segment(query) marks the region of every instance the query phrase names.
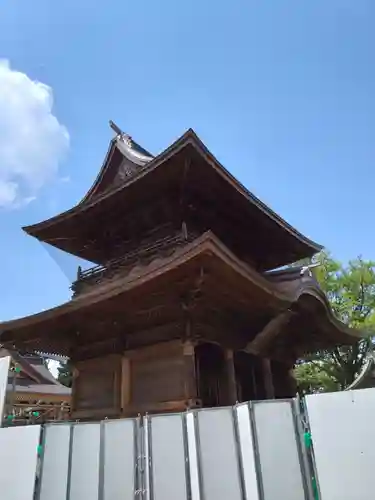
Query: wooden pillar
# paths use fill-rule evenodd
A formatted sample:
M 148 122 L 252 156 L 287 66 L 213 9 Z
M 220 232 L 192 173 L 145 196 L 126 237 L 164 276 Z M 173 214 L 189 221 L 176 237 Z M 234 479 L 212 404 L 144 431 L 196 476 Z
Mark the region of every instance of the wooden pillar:
M 186 340 L 183 345 L 184 375 L 184 394 L 186 400 L 196 399 L 198 395 L 197 392 L 197 385 L 195 365 L 195 346 L 190 340 Z
M 297 390 L 297 383 L 294 373 L 293 367 L 288 369 L 287 377 L 288 385 L 288 393 L 291 394 L 287 397 L 295 397 L 298 391 Z
M 265 390 L 266 394 L 266 399 L 274 399 L 275 397 L 275 393 L 273 381 L 272 369 L 271 364 L 271 360 L 267 358 L 263 358 L 262 361 L 263 373 Z
M 234 363 L 234 359 L 233 350 L 229 349 L 225 349 L 226 367 L 227 389 L 227 404 L 232 405 L 236 403 L 238 399 L 237 390 L 236 377 Z
M 288 363 L 277 361 L 272 361 L 272 371 L 275 396 L 275 398 L 291 398 L 295 396 L 297 392 L 296 382 L 293 374 L 293 370 L 290 363 Z
M 123 412 L 126 408 L 130 405 L 131 401 L 131 368 L 130 359 L 126 355 L 122 358 L 121 367 L 121 385 L 120 383 L 121 391 L 121 408 Z
M 71 413 L 75 411 L 77 407 L 78 394 L 78 385 L 79 371 L 73 360 L 72 361 L 72 378 L 71 399 Z

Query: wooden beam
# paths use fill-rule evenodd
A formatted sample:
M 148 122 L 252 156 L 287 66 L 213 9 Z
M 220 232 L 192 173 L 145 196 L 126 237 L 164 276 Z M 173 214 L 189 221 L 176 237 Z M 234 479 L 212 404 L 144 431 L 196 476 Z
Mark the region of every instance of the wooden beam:
M 263 354 L 267 350 L 286 324 L 290 321 L 290 319 L 294 313 L 290 309 L 284 311 L 274 318 L 265 326 L 261 332 L 256 335 L 255 339 L 248 343 L 245 349 L 246 352 L 253 354 L 258 356 Z
M 135 360 L 139 360 L 156 359 L 160 357 L 178 356 L 183 354 L 183 348 L 180 340 L 178 339 L 145 346 L 134 349 L 126 350 L 124 354 L 132 361 Z
M 184 388 L 185 398 L 188 400 L 192 399 L 197 398 L 197 385 L 195 369 L 195 350 L 194 345 L 191 341 L 187 340 L 183 345 L 184 379 Z
M 230 335 L 228 335 L 228 329 L 223 330 L 222 325 L 217 325 L 213 323 L 204 323 L 196 322 L 194 325 L 194 331 L 201 341 L 204 341 L 212 343 L 235 350 L 243 350 L 246 344 L 241 334 L 235 331 L 231 331 Z
M 235 405 L 238 399 L 237 388 L 235 371 L 234 362 L 234 357 L 232 349 L 226 349 L 225 351 L 227 378 L 227 392 L 228 400 L 227 405 Z
M 172 400 L 174 401 L 139 403 L 130 405 L 121 415 L 123 417 L 134 417 L 140 414 L 155 413 L 165 413 L 184 412 L 188 408 L 192 408 L 201 407 L 201 402 L 198 400 L 193 400 L 189 401 L 183 400 Z
M 131 401 L 131 369 L 130 360 L 126 355 L 122 359 L 121 382 L 121 408 L 123 412 L 130 405 Z
M 274 399 L 275 397 L 275 391 L 273 381 L 273 377 L 271 363 L 270 359 L 266 358 L 265 357 L 262 361 L 262 367 L 266 396 L 267 399 Z

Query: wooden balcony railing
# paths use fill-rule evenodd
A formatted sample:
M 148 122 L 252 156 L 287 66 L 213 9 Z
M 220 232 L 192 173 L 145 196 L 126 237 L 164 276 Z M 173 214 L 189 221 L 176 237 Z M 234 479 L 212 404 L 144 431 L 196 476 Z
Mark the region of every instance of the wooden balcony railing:
M 74 297 L 85 291 L 93 286 L 113 277 L 119 272 L 127 274 L 135 265 L 142 264 L 147 264 L 159 256 L 166 255 L 177 247 L 184 245 L 198 236 L 194 233 L 186 234 L 179 232 L 178 233 L 166 236 L 162 238 L 142 242 L 137 248 L 133 248 L 129 250 L 120 258 L 109 261 L 105 266 L 97 265 L 83 271 L 79 271 L 77 280 L 73 283 L 71 287 Z

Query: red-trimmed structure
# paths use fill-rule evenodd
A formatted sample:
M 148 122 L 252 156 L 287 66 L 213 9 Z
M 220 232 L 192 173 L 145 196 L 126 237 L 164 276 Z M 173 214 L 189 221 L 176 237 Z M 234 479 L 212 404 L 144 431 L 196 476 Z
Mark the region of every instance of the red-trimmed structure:
M 79 270 L 71 301 L 53 309 L 25 318 L 0 324 L 0 342 L 22 349 L 69 355 L 75 367 L 72 410 L 74 418 L 101 418 L 107 416 L 133 415 L 141 412 L 178 411 L 187 407 L 232 404 L 237 401 L 291 396 L 296 390 L 290 372 L 296 359 L 311 351 L 356 341 L 360 335 L 336 320 L 325 297 L 308 269 L 298 268 L 280 271 L 273 270 L 314 254 L 322 248 L 299 233 L 242 186 L 213 156 L 191 129 L 155 158 L 114 126 L 118 136 L 113 139 L 101 170 L 91 189 L 76 207 L 48 220 L 24 229 L 39 240 L 94 263 L 94 267 L 87 271 Z

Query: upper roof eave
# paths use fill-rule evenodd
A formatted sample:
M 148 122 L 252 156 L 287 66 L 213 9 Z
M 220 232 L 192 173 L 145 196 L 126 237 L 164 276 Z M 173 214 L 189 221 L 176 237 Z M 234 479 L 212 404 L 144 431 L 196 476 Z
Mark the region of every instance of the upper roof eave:
M 314 253 L 321 251 L 324 247 L 304 235 L 291 225 L 264 203 L 251 192 L 226 169 L 209 150 L 193 130 L 191 130 L 194 140 L 193 145 L 198 148 L 198 152 L 203 152 L 206 159 L 232 186 L 250 202 L 271 219 L 293 236 L 308 246 L 310 246 Z
M 77 214 L 88 210 L 93 206 L 107 199 L 141 178 L 161 164 L 166 159 L 174 154 L 188 143 L 188 138 L 192 130 L 189 130 L 178 139 L 174 143 L 148 163 L 145 167 L 141 169 L 134 175 L 128 178 L 124 183 L 113 189 L 97 196 L 95 198 L 87 199 L 87 195 L 83 200 L 73 207 L 50 218 L 35 224 L 23 227 L 22 229 L 28 234 L 35 237 L 38 237 L 38 233 L 51 226 L 56 225 L 68 218 L 73 217 Z M 114 143 L 115 139 L 112 139 L 107 155 L 108 156 L 114 148 Z M 107 156 L 104 165 L 104 170 L 106 160 L 108 161 Z
M 153 159 L 136 174 L 130 178 L 118 187 L 99 195 L 92 199 L 90 193 L 94 189 L 95 183 L 100 183 L 100 175 L 104 175 L 105 166 L 111 152 L 115 146 L 114 139 L 112 140 L 104 163 L 101 172 L 90 191 L 80 203 L 74 207 L 51 218 L 33 225 L 23 227 L 23 230 L 28 234 L 37 238 L 40 233 L 45 229 L 51 226 L 56 225 L 64 220 L 84 211 L 110 197 L 114 194 L 124 189 L 159 166 L 166 160 L 175 154 L 185 146 L 191 144 L 225 180 L 251 203 L 272 220 L 280 227 L 309 248 L 311 255 L 322 250 L 323 246 L 313 241 L 305 236 L 283 219 L 248 190 L 222 165 L 208 149 L 193 130 L 189 129 L 169 147 Z

